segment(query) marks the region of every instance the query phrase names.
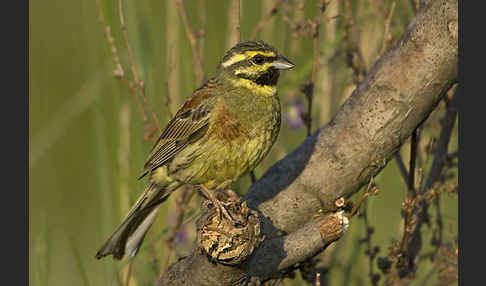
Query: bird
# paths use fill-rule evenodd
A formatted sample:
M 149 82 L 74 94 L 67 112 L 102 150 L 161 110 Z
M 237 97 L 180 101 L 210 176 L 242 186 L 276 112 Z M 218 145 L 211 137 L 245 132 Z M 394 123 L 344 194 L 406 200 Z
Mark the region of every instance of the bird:
M 238 43 L 227 52 L 218 66 L 215 75 L 192 93 L 169 122 L 152 148 L 139 178 L 148 177 L 144 190 L 121 223 L 101 247 L 95 256 L 98 259 L 110 255 L 117 260 L 122 259 L 125 254 L 134 257 L 137 253 L 163 202 L 167 199 L 172 192 L 183 185 L 189 185 L 199 189 L 215 206 L 222 207 L 212 191 L 223 190 L 256 167 L 268 153 L 278 137 L 281 123 L 281 109 L 277 89 L 277 84 L 281 70 L 291 69 L 296 65 L 280 54 L 275 48 L 264 42 L 251 40 Z

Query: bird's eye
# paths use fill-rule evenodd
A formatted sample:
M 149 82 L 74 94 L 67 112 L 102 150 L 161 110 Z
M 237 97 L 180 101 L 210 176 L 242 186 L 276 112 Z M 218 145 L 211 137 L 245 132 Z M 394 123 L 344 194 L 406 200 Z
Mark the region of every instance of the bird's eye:
M 263 56 L 259 54 L 255 55 L 253 58 L 253 62 L 256 64 L 260 65 L 264 63 L 265 61 L 265 60 L 264 56 Z

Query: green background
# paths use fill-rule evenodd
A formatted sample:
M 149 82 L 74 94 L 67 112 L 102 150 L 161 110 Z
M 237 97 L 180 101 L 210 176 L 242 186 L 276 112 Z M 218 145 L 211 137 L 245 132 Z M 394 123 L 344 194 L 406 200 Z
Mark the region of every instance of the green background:
M 32 285 L 121 285 L 124 279 L 120 274 L 127 265 L 126 261 L 116 262 L 109 257 L 99 261 L 94 258 L 97 249 L 118 224 L 143 187 L 143 182 L 136 180 L 153 142 L 143 140 L 144 125 L 134 101 L 125 85 L 111 75 L 115 67 L 110 49 L 98 20 L 96 1 L 48 0 L 30 2 L 30 79 L 29 111 L 30 159 L 29 163 L 30 263 L 30 281 Z M 172 67 L 170 87 L 172 113 L 196 87 L 190 45 L 173 1 L 139 1 L 123 1 L 128 34 L 134 55 L 138 77 L 145 82 L 147 98 L 163 128 L 167 122 L 167 92 L 168 70 Z M 321 58 L 312 117 L 314 129 L 328 121 L 353 89 L 352 73 L 345 63 L 342 17 L 331 18 L 342 13 L 342 7 L 329 6 L 319 39 Z M 284 112 L 292 112 L 291 98 L 299 98 L 305 104 L 304 96 L 297 91 L 298 86 L 310 77 L 312 66 L 312 39 L 308 37 L 293 38 L 291 29 L 285 24 L 281 10 L 257 36 L 275 47 L 296 64 L 296 68 L 283 74 L 278 84 Z M 402 236 L 400 207 L 407 190 L 393 160 L 376 179 L 381 193 L 368 201 L 368 219 L 375 230 L 371 243 L 381 246 L 379 255 L 385 255 L 392 241 Z M 203 45 L 203 65 L 206 75 L 212 76 L 219 61 L 230 46 L 228 25 L 230 1 L 186 1 L 185 5 L 191 26 L 199 28 L 205 17 L 207 23 Z M 362 219 L 354 218 L 349 232 L 323 258 L 334 265 L 329 272 L 331 285 L 370 285 L 365 245 L 357 241 L 366 234 Z M 152 285 L 160 272 L 164 234 L 171 222 L 175 200 L 171 198 L 158 218 L 144 246 L 133 264 L 131 285 Z M 353 10 L 360 25 L 361 36 L 359 41 L 369 68 L 375 62 L 383 37 L 383 17 L 371 1 L 352 1 Z M 299 145 L 305 137 L 305 127 L 293 130 L 285 120 L 278 141 L 271 153 L 255 171 L 257 177 L 262 176 L 267 168 Z M 102 1 L 103 15 L 112 32 L 126 75 L 130 77 L 127 54 L 120 27 L 117 1 Z M 247 40 L 260 18 L 273 6 L 273 1 L 241 1 L 241 38 Z M 407 1 L 398 1 L 390 28 L 394 40 L 399 39 L 414 13 Z M 450 241 L 448 226 L 453 225 L 453 233 L 457 232 L 457 197 L 442 195 L 441 202 L 445 227 L 444 239 Z M 198 198 L 194 197 L 190 205 L 195 211 L 188 215 L 184 226 L 187 240 L 179 245 L 171 260 L 185 253 L 192 242 Z M 422 150 L 431 136 L 439 136 L 438 119 L 443 114 L 441 109 L 429 119 L 431 127 L 423 132 Z M 294 17 L 315 17 L 316 1 L 308 1 L 303 10 L 292 9 L 289 13 Z M 413 285 L 420 285 L 432 267 L 426 261 L 417 272 L 418 276 Z M 245 177 L 233 188 L 244 193 L 250 184 L 249 178 Z M 304 285 L 298 274 L 295 279 L 285 279 L 285 285 Z M 449 150 L 457 150 L 457 129 Z M 409 143 L 402 148 L 402 154 L 407 162 Z M 430 240 L 430 230 L 424 227 L 424 241 Z M 437 280 L 436 272 L 425 285 Z M 392 1 L 383 1 L 384 7 L 390 7 Z

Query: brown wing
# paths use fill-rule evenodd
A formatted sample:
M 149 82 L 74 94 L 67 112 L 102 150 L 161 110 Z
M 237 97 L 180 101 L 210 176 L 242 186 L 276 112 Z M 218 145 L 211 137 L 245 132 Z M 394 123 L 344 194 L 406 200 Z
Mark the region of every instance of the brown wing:
M 216 100 L 216 96 L 220 91 L 212 82 L 208 82 L 202 87 L 194 92 L 192 96 L 186 100 L 184 104 L 167 126 L 155 144 L 144 166 L 144 169 L 139 179 L 143 177 L 148 173 L 165 164 L 189 144 L 195 142 L 205 134 L 213 106 Z

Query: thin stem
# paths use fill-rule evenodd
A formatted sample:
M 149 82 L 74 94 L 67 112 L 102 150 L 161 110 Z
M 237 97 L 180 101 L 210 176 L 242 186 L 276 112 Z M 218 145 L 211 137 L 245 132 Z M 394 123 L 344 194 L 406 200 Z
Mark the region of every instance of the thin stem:
M 134 261 L 134 259 L 132 259 L 129 263 L 127 269 L 127 271 L 125 279 L 125 286 L 129 286 L 130 284 L 131 276 L 132 272 L 132 268 Z
M 396 3 L 394 0 L 391 7 L 388 11 L 385 16 L 385 20 L 384 33 L 382 44 L 380 51 L 377 56 L 378 57 L 382 55 L 385 51 L 388 46 L 389 42 L 391 41 L 392 37 L 390 33 L 390 26 L 393 15 L 395 9 Z
M 321 0 L 318 4 L 318 13 L 312 21 L 310 21 L 311 26 L 312 30 L 313 48 L 313 65 L 310 82 L 304 85 L 302 89 L 304 91 L 308 103 L 305 121 L 306 122 L 307 136 L 310 136 L 312 133 L 312 113 L 314 90 L 315 82 L 317 75 L 319 67 L 319 36 L 319 31 L 321 24 L 322 19 L 327 5 L 327 1 Z
M 191 188 L 184 187 L 180 192 L 180 194 L 177 198 L 175 204 L 176 208 L 175 213 L 175 221 L 174 225 L 170 228 L 167 236 L 165 240 L 166 248 L 164 255 L 163 263 L 161 271 L 161 278 L 166 271 L 171 255 L 175 249 L 174 245 L 174 241 L 181 228 L 183 224 L 183 220 L 187 207 L 196 191 Z
M 103 27 L 104 34 L 107 41 L 111 48 L 111 50 L 116 67 L 116 68 L 113 72 L 114 76 L 119 79 L 126 85 L 135 101 L 138 109 L 141 115 L 144 122 L 148 120 L 144 110 L 138 99 L 135 95 L 135 88 L 131 85 L 129 81 L 125 79 L 125 75 L 115 43 L 113 38 L 111 34 L 111 28 L 105 24 L 104 18 L 102 13 L 101 0 L 97 0 L 98 14 L 98 21 Z
M 122 33 L 127 49 L 128 56 L 130 64 L 130 68 L 135 84 L 138 85 L 138 78 L 136 72 L 133 54 L 130 43 L 128 37 L 127 29 L 125 24 L 123 10 L 122 4 L 122 0 L 118 0 L 119 8 L 119 14 Z
M 207 17 L 206 0 L 200 0 L 198 1 L 199 9 L 199 15 L 200 23 L 199 36 L 198 40 L 199 40 L 199 52 L 201 67 L 204 66 L 204 59 L 203 54 L 204 56 L 205 38 L 205 33 L 207 26 Z
M 240 0 L 233 0 L 233 15 L 234 23 L 233 30 L 235 35 L 236 43 L 240 42 L 241 41 L 240 22 Z
M 283 1 L 284 0 L 277 0 L 270 11 L 261 19 L 255 27 L 252 33 L 251 32 L 250 40 L 254 40 L 256 36 L 265 26 L 278 11 L 279 5 L 280 7 Z
M 404 180 L 405 184 L 407 184 L 409 176 L 408 171 L 404 163 L 400 150 L 396 152 L 394 156 L 400 171 L 401 175 Z
M 249 174 L 250 176 L 251 182 L 252 184 L 256 182 L 256 176 L 253 170 L 252 171 L 251 170 Z
M 117 49 L 115 45 L 114 40 L 111 34 L 111 28 L 105 24 L 104 17 L 102 11 L 101 0 L 96 0 L 98 11 L 98 19 L 99 23 L 103 26 L 103 29 L 105 37 L 111 48 L 112 55 L 116 66 L 116 68 L 113 72 L 113 76 L 120 78 L 124 76 L 124 73 L 117 50 Z
M 160 133 L 161 131 L 160 125 L 157 117 L 153 111 L 145 95 L 145 86 L 143 81 L 139 81 L 136 71 L 134 58 L 133 53 L 128 36 L 127 28 L 125 23 L 123 11 L 123 7 L 122 0 L 118 0 L 119 8 L 119 14 L 122 33 L 123 39 L 124 39 L 127 50 L 130 65 L 130 69 L 133 79 L 135 86 L 135 94 L 139 93 L 139 95 L 142 99 L 146 107 L 150 113 L 156 128 Z
M 174 68 L 174 60 L 172 55 L 173 47 L 174 46 L 170 46 L 169 48 L 168 59 L 168 69 L 167 73 L 166 90 L 166 106 L 167 110 L 168 120 L 171 120 L 173 117 L 173 113 L 171 109 L 171 105 L 172 101 L 171 96 L 172 84 L 170 81 Z
M 362 214 L 363 221 L 366 231 L 366 236 L 362 241 L 366 243 L 366 251 L 369 259 L 368 260 L 368 275 L 370 279 L 372 285 L 376 286 L 378 283 L 377 274 L 374 273 L 374 260 L 378 252 L 378 248 L 373 247 L 371 240 L 372 235 L 374 231 L 369 222 L 367 212 L 368 208 L 368 204 L 366 202 L 365 207 L 365 208 Z
M 350 0 L 344 0 L 344 8 L 345 12 L 344 19 L 344 28 L 345 32 L 344 36 L 344 40 L 346 44 L 347 58 L 347 63 L 349 67 L 353 70 L 354 74 L 354 83 L 358 84 L 363 76 L 366 74 L 366 64 L 359 45 L 353 41 L 352 36 L 355 28 L 355 24 L 354 17 L 351 10 L 351 4 Z
M 186 35 L 189 40 L 191 47 L 192 54 L 196 79 L 196 84 L 201 85 L 204 79 L 204 74 L 201 62 L 201 58 L 197 46 L 197 37 L 189 23 L 187 15 L 182 0 L 175 0 L 179 13 L 186 31 Z
M 369 196 L 378 194 L 378 190 L 375 186 L 373 177 L 371 177 L 368 184 L 367 188 L 360 199 L 353 208 L 350 213 L 349 218 L 351 218 L 355 216 L 358 212 L 361 206 L 366 200 Z
M 415 129 L 411 137 L 411 147 L 410 156 L 409 171 L 408 188 L 412 195 L 412 197 L 416 197 L 415 182 L 415 170 L 417 153 L 418 139 L 418 129 Z

